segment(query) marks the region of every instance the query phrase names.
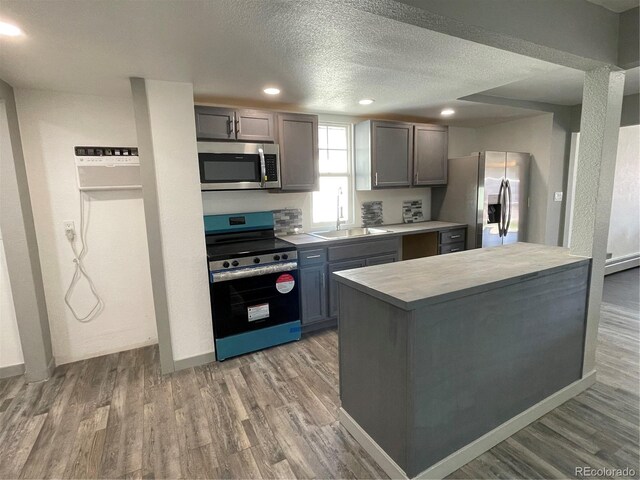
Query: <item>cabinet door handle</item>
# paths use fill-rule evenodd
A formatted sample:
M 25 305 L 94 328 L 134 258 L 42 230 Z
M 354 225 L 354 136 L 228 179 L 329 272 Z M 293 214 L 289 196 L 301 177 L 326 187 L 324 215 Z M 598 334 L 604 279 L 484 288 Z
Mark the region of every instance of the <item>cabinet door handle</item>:
M 461 234 L 456 234 L 458 235 L 451 235 L 450 238 L 452 239 L 456 239 L 461 237 Z
M 231 116 L 228 121 L 228 135 L 231 137 L 234 133 L 234 118 L 235 117 Z
M 322 256 L 319 254 L 315 255 L 311 255 L 304 257 L 307 259 L 319 258 Z
M 241 131 L 240 128 L 240 120 L 238 119 L 237 118 L 235 122 L 236 126 L 236 133 L 239 135 Z
M 321 275 L 321 290 L 324 291 L 325 289 L 325 275 L 323 272 Z
M 379 185 L 378 184 L 378 174 L 379 173 L 375 172 L 375 186 Z
M 418 172 L 416 171 L 414 175 L 414 184 L 418 184 Z

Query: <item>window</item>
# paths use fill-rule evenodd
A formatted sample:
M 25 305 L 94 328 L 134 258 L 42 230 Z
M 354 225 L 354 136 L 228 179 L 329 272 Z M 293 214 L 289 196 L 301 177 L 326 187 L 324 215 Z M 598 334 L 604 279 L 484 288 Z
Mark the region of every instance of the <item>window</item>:
M 339 210 L 342 223 L 348 224 L 352 223 L 353 192 L 351 154 L 351 124 L 319 124 L 319 168 L 320 172 L 319 185 L 319 191 L 313 193 L 312 204 L 312 224 L 317 225 L 335 225 Z

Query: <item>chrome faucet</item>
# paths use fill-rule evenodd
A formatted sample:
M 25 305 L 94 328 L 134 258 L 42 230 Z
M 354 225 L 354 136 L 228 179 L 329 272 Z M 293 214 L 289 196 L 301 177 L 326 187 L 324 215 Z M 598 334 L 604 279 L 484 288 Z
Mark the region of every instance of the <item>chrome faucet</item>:
M 337 210 L 336 227 L 336 231 L 340 230 L 340 225 L 344 223 L 345 223 L 345 221 L 340 219 L 344 218 L 343 217 L 343 213 L 342 208 L 340 204 L 340 196 L 341 196 L 343 192 L 341 187 L 338 187 L 337 200 Z

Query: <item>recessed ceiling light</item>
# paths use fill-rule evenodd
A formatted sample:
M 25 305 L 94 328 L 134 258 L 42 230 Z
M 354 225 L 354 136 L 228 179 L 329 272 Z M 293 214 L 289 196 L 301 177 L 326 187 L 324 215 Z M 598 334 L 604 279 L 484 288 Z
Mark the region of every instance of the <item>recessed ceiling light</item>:
M 10 37 L 18 36 L 23 34 L 22 30 L 18 27 L 14 25 L 8 23 L 2 22 L 0 22 L 0 35 L 7 36 L 12 36 Z
M 441 115 L 445 116 L 449 116 L 454 114 L 455 112 L 453 109 L 449 108 L 445 109 L 444 108 L 441 112 Z
M 373 103 L 374 101 L 375 100 L 368 98 L 364 98 L 366 99 L 362 99 L 357 102 L 361 105 L 369 105 Z
M 276 95 L 280 93 L 280 89 L 273 87 L 268 87 L 263 90 L 264 92 L 265 93 L 269 95 Z

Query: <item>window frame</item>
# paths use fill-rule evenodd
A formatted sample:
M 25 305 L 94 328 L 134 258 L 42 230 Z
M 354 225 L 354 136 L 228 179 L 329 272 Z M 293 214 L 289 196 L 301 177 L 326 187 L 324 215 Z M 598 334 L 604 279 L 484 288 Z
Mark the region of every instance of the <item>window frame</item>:
M 356 223 L 355 214 L 355 188 L 354 165 L 354 146 L 353 139 L 354 127 L 353 123 L 345 122 L 319 121 L 318 128 L 323 127 L 346 127 L 347 135 L 347 173 L 323 173 L 319 172 L 318 183 L 322 177 L 347 177 L 347 194 L 348 208 L 344 210 L 347 215 L 348 221 L 342 224 L 340 228 L 347 227 L 352 227 Z M 314 222 L 313 214 L 314 210 L 314 195 L 312 192 L 310 213 L 311 219 L 310 225 L 312 230 L 335 230 L 336 226 L 336 221 L 326 222 Z M 337 150 L 335 149 L 323 149 L 319 147 L 319 150 Z

